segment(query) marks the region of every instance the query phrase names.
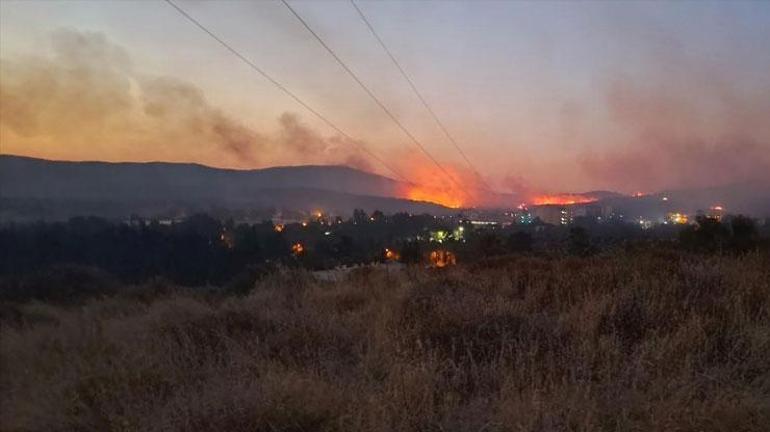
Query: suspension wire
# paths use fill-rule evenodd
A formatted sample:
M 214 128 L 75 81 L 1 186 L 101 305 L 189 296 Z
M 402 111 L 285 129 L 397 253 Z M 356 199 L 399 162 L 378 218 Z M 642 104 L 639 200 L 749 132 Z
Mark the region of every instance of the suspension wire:
M 439 169 L 445 176 L 468 197 L 471 197 L 462 185 L 458 183 L 450 173 L 437 161 L 417 138 L 406 129 L 406 128 L 384 104 L 373 93 L 360 79 L 321 38 L 286 0 L 280 0 L 289 10 L 315 38 L 336 61 L 358 84 L 375 102 L 401 130 Z
M 351 5 L 355 8 L 359 16 L 384 51 L 399 71 L 413 92 L 433 119 L 448 140 L 454 147 L 465 161 L 471 170 L 482 184 L 484 189 L 491 192 L 491 189 L 474 165 L 469 159 L 457 142 L 417 88 L 414 82 L 409 76 L 379 35 L 378 34 L 364 13 L 359 7 L 354 0 L 350 0 Z
M 367 155 L 378 162 L 385 168 L 400 179 L 411 185 L 415 184 L 406 177 L 398 170 L 393 167 L 363 145 L 360 141 L 353 138 L 325 116 L 305 102 L 301 98 L 239 52 L 179 6 L 172 0 L 164 0 L 189 21 L 216 41 L 231 53 L 282 91 L 300 105 L 313 114 L 331 128 L 356 146 Z

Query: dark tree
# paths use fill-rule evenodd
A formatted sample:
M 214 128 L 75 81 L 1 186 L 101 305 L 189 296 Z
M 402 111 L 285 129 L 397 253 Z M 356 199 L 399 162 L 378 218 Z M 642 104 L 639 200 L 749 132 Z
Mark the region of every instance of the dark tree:
M 696 217 L 696 224 L 687 227 L 682 230 L 679 235 L 680 242 L 685 248 L 696 251 L 709 252 L 722 251 L 729 239 L 730 232 L 719 220 L 701 215 Z
M 423 258 L 423 252 L 421 243 L 417 241 L 409 241 L 403 245 L 401 256 L 401 262 L 408 264 L 418 264 L 422 262 Z
M 508 236 L 506 243 L 507 248 L 509 252 L 530 252 L 532 249 L 533 240 L 531 234 L 523 231 L 518 231 Z
M 365 211 L 361 209 L 354 209 L 353 214 L 353 222 L 360 225 L 361 224 L 365 223 L 368 221 L 368 217 Z
M 487 233 L 483 233 L 478 237 L 476 245 L 476 250 L 479 256 L 486 257 L 501 255 L 505 253 L 506 249 L 504 246 L 500 237 L 494 233 L 488 232 Z
M 590 237 L 586 229 L 582 227 L 574 227 L 570 229 L 568 239 L 568 253 L 577 256 L 588 256 L 594 253 L 594 249 L 591 244 Z
M 375 222 L 384 222 L 385 220 L 385 216 L 383 212 L 379 210 L 375 210 L 372 214 L 371 219 Z
M 737 215 L 730 221 L 730 225 L 732 233 L 732 244 L 733 248 L 740 252 L 748 251 L 756 246 L 758 238 L 758 233 L 756 225 L 752 219 L 742 215 Z

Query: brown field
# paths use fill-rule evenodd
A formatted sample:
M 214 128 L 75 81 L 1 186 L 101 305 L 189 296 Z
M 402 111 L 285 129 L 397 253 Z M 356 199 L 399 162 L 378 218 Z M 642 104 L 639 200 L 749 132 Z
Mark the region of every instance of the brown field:
M 749 431 L 770 431 L 770 258 L 762 252 L 741 257 L 688 255 L 676 252 L 621 252 L 588 258 L 543 258 L 513 257 L 437 272 L 414 268 L 396 272 L 360 270 L 337 282 L 317 281 L 308 272 L 288 271 L 263 278 L 247 296 L 226 296 L 148 286 L 71 307 L 37 303 L 3 306 L 0 430 L 157 431 Z

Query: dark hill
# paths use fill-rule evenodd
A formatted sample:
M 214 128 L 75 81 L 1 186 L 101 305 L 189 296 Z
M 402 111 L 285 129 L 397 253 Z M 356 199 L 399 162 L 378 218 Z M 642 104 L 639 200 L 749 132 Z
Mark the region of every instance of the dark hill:
M 401 186 L 399 182 L 388 178 L 342 166 L 311 166 L 281 167 L 253 170 L 239 170 L 219 169 L 193 164 L 155 162 L 144 163 L 68 162 L 3 155 L 0 159 L 0 198 L 2 202 L 2 219 L 57 219 L 77 214 L 94 214 L 112 217 L 124 217 L 133 213 L 150 216 L 171 211 L 205 211 L 211 208 L 235 210 L 250 209 L 275 209 L 307 211 L 318 209 L 347 215 L 354 208 L 392 212 L 398 211 L 443 213 L 449 210 L 437 205 L 394 198 Z

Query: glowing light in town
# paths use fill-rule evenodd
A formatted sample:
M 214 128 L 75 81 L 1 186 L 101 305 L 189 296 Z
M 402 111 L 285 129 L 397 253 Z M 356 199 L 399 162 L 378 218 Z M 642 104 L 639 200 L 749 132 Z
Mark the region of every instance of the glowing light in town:
M 682 213 L 677 212 L 675 213 L 671 213 L 668 215 L 668 219 L 671 223 L 676 224 L 687 224 L 689 220 L 688 216 L 687 215 Z
M 400 258 L 400 254 L 388 248 L 385 248 L 384 252 L 385 258 L 386 260 L 391 261 L 398 261 Z
M 439 231 L 434 231 L 430 233 L 430 241 L 434 241 L 439 243 L 443 243 L 448 237 L 449 232 L 441 230 L 437 230 Z
M 431 267 L 438 268 L 443 268 L 449 266 L 456 265 L 456 256 L 452 252 L 444 250 L 435 250 L 430 253 L 430 261 Z
M 292 254 L 296 256 L 301 255 L 304 251 L 304 246 L 300 243 L 296 243 L 291 246 Z
M 229 249 L 233 248 L 234 246 L 234 242 L 233 235 L 227 231 L 223 231 L 220 235 L 220 241 Z

